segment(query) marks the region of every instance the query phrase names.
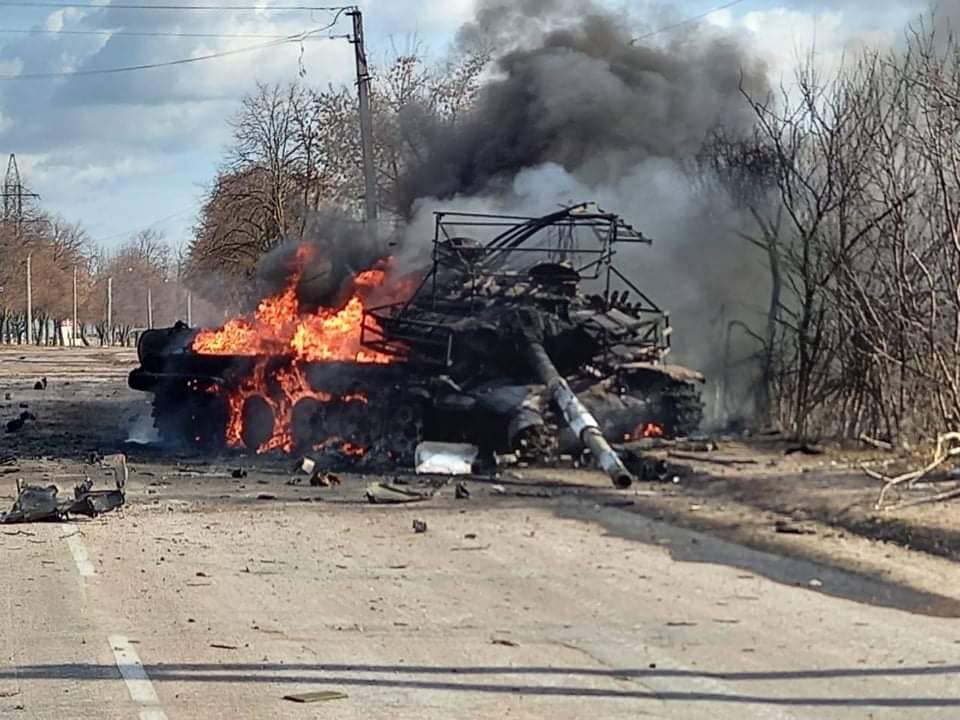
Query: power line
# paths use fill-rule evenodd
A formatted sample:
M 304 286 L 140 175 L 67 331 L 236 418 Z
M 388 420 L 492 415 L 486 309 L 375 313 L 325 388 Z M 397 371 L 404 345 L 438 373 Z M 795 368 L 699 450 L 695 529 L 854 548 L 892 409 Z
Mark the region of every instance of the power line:
M 38 73 L 10 74 L 0 74 L 0 80 L 25 80 L 88 76 L 108 74 L 115 74 L 189 64 L 271 48 L 290 43 L 295 43 L 307 40 L 324 29 L 320 29 L 286 37 L 280 40 L 205 55 L 160 62 L 118 67 L 84 70 Z M 349 35 L 329 35 L 322 38 L 329 39 L 338 39 L 349 38 Z
M 243 5 L 162 5 L 114 3 L 106 5 L 99 5 L 87 3 L 52 2 L 25 0 L 2 0 L 0 7 L 66 8 L 105 10 L 141 10 L 164 11 L 256 11 L 260 12 L 289 11 L 307 12 L 322 11 L 329 12 L 351 9 L 355 6 L 323 6 L 301 5 L 269 6 Z
M 199 209 L 199 205 L 195 203 L 187 208 L 155 220 L 149 224 L 140 226 L 129 230 L 112 233 L 92 241 L 97 244 L 102 244 L 107 241 L 126 236 L 133 236 L 140 232 L 151 229 L 163 223 L 195 212 Z
M 55 30 L 39 28 L 35 29 L 6 29 L 0 28 L 0 34 L 22 34 L 29 35 L 36 34 L 59 35 L 84 35 L 113 37 L 117 36 L 132 37 L 166 37 L 189 38 L 222 39 L 285 39 L 289 36 L 277 34 L 237 33 L 230 34 L 218 33 L 161 32 L 139 31 L 118 31 L 102 29 L 92 30 Z
M 642 35 L 634 37 L 631 41 L 631 45 L 639 42 L 650 38 L 662 33 L 674 30 L 699 21 L 713 13 L 732 7 L 744 2 L 744 0 L 733 0 L 724 4 L 712 8 L 704 12 L 675 23 L 657 29 Z

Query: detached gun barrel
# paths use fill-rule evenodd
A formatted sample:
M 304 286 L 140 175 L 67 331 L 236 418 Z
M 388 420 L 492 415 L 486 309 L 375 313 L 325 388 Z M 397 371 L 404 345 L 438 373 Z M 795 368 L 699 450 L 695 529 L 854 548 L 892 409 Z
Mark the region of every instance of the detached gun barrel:
M 633 483 L 633 477 L 604 437 L 597 421 L 579 399 L 564 378 L 560 375 L 543 346 L 540 342 L 532 341 L 528 343 L 528 353 L 530 361 L 540 378 L 544 382 L 561 411 L 566 422 L 585 446 L 588 447 L 600 466 L 608 475 L 617 488 L 627 488 Z

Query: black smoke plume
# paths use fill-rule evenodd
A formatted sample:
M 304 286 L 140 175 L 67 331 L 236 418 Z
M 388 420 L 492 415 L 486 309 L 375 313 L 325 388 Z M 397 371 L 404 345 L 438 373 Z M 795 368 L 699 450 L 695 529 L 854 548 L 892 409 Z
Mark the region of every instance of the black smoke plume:
M 600 9 L 588 1 L 542 0 L 485 0 L 478 9 L 476 19 L 460 30 L 459 43 L 463 49 L 496 48 L 495 74 L 481 89 L 474 109 L 456 124 L 424 121 L 428 114 L 412 111 L 407 114 L 407 132 L 422 148 L 399 183 L 397 207 L 409 214 L 417 199 L 489 194 L 508 189 L 514 177 L 524 169 L 554 162 L 589 185 L 612 184 L 649 158 L 680 158 L 695 155 L 712 129 L 721 126 L 732 132 L 749 126 L 753 119 L 740 91 L 742 86 L 755 96 L 765 93 L 767 85 L 763 64 L 751 58 L 732 37 L 692 31 L 665 45 L 632 44 L 629 19 Z

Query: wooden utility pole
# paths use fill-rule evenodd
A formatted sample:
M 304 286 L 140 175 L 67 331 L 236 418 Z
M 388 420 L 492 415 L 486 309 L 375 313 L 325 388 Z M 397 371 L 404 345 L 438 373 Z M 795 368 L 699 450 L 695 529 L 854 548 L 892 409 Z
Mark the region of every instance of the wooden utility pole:
M 354 8 L 348 13 L 353 19 L 353 32 L 350 42 L 354 45 L 356 68 L 364 182 L 364 198 L 365 220 L 369 223 L 376 221 L 378 214 L 377 190 L 373 151 L 373 130 L 370 103 L 370 78 L 364 41 L 362 14 L 359 8 Z
M 192 296 L 190 292 L 187 292 L 186 299 L 186 321 L 187 325 L 192 327 Z
M 71 344 L 72 346 L 76 346 L 79 329 L 78 326 L 78 271 L 76 267 L 73 268 L 73 318 Z
M 112 277 L 108 277 L 107 284 L 107 297 L 106 320 L 106 324 L 107 344 L 112 346 L 113 338 L 112 311 Z
M 26 336 L 27 344 L 32 344 L 32 275 L 31 271 L 32 253 L 28 253 L 26 261 Z
M 152 289 L 148 287 L 147 292 L 147 325 L 148 329 L 153 329 L 153 318 L 152 295 Z

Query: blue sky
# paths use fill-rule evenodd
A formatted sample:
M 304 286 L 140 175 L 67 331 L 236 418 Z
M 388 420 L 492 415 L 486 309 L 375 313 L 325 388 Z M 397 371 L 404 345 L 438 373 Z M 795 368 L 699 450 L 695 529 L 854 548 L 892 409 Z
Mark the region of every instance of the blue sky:
M 256 80 L 279 81 L 296 78 L 301 55 L 300 45 L 288 45 L 185 65 L 120 74 L 48 79 L 4 79 L 9 75 L 104 68 L 165 61 L 264 44 L 260 38 L 139 37 L 73 34 L 82 31 L 289 35 L 326 24 L 330 15 L 280 12 L 168 12 L 110 9 L 109 4 L 91 10 L 9 7 L 0 4 L 0 156 L 15 152 L 26 184 L 41 195 L 45 208 L 84 225 L 93 240 L 112 247 L 146 226 L 161 230 L 174 245 L 187 241 L 206 186 L 214 177 L 229 136 L 228 120 Z M 769 62 L 774 76 L 788 72 L 792 60 L 815 41 L 818 55 L 829 65 L 853 42 L 885 43 L 894 38 L 914 7 L 908 2 L 857 3 L 852 0 L 819 3 L 802 0 L 743 0 L 735 6 L 711 14 L 704 22 L 737 29 Z M 413 35 L 439 55 L 472 12 L 473 0 L 434 2 L 407 0 L 368 0 L 363 3 L 371 59 L 385 59 L 393 43 L 402 47 Z M 320 85 L 349 82 L 353 71 L 351 46 L 344 40 L 315 40 L 302 45 L 306 81 Z M 679 3 L 621 3 L 636 20 L 638 32 L 700 13 L 722 4 L 719 0 L 690 0 Z M 350 19 L 343 17 L 333 32 L 347 33 Z M 27 35 L 7 31 L 39 28 L 49 32 Z M 205 0 L 205 4 L 248 4 L 237 0 Z M 251 1 L 249 5 L 293 4 Z

